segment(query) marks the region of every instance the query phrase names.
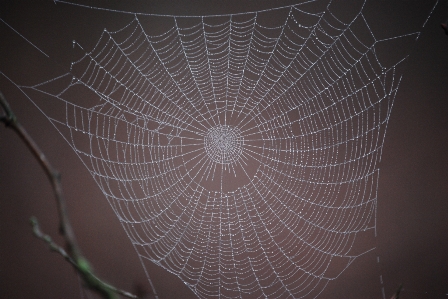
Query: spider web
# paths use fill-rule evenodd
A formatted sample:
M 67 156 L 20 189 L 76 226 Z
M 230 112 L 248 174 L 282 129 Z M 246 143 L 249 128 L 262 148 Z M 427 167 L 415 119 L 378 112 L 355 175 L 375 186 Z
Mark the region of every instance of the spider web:
M 418 33 L 381 40 L 375 37 L 364 16 L 362 4 L 349 22 L 340 19 L 332 11 L 327 1 L 316 1 L 325 4 L 313 7 L 305 3 L 263 11 L 215 16 L 151 16 L 164 22 L 166 28 L 160 34 L 149 34 L 140 15 L 117 31 L 104 30 L 93 49 L 89 50 L 74 42 L 74 46 L 82 51 L 80 58 L 72 62 L 70 73 L 34 86 L 20 87 L 44 113 L 76 152 L 106 197 L 142 260 L 150 261 L 177 275 L 199 298 L 316 298 L 330 280 L 335 279 L 357 258 L 374 248 L 379 163 L 388 120 L 401 77 L 397 70 L 405 56 L 387 66 L 380 61 L 377 51 L 379 45 L 400 39 L 417 39 Z

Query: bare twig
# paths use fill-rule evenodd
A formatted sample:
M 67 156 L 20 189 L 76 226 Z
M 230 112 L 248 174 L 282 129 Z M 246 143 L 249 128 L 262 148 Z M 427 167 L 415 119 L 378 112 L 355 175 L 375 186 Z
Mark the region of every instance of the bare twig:
M 392 299 L 398 299 L 400 298 L 400 294 L 402 290 L 403 286 L 401 284 L 398 289 L 397 289 L 395 293 L 391 298 Z
M 0 91 L 0 104 L 6 114 L 0 119 L 5 123 L 6 127 L 12 128 L 20 137 L 25 143 L 37 160 L 45 172 L 52 185 L 55 195 L 58 207 L 58 211 L 60 220 L 60 233 L 65 237 L 69 254 L 76 259 L 80 254 L 74 233 L 68 218 L 64 196 L 63 195 L 61 182 L 59 173 L 51 164 L 35 142 L 20 123 L 18 121 L 15 115 L 11 109 L 3 94 Z
M 34 235 L 38 238 L 44 241 L 49 245 L 50 249 L 58 253 L 62 256 L 74 267 L 80 272 L 90 271 L 91 272 L 90 268 L 87 264 L 76 262 L 70 257 L 64 249 L 54 242 L 50 236 L 42 232 L 40 228 L 39 224 L 36 218 L 32 217 L 30 220 L 33 230 Z M 98 284 L 104 285 L 102 287 L 106 288 L 118 294 L 131 298 L 138 298 L 138 297 L 130 293 L 123 290 L 118 289 L 113 286 L 102 281 L 96 276 L 92 273 L 90 273 L 91 278 L 96 281 L 97 285 Z
M 56 199 L 60 223 L 59 229 L 61 234 L 65 237 L 67 251 L 52 241 L 51 237 L 45 234 L 41 231 L 36 218 L 31 219 L 34 235 L 49 244 L 51 249 L 62 255 L 77 271 L 81 276 L 87 287 L 102 295 L 103 298 L 110 299 L 116 299 L 118 294 L 131 298 L 136 298 L 138 297 L 125 291 L 120 290 L 104 282 L 94 275 L 89 263 L 81 253 L 76 240 L 75 235 L 68 217 L 66 205 L 62 189 L 60 173 L 52 166 L 42 151 L 20 123 L 18 121 L 16 117 L 2 93 L 0 91 L 0 106 L 3 110 L 5 114 L 0 117 L 0 121 L 4 123 L 6 127 L 12 128 L 17 133 L 33 154 L 45 172 L 52 185 Z

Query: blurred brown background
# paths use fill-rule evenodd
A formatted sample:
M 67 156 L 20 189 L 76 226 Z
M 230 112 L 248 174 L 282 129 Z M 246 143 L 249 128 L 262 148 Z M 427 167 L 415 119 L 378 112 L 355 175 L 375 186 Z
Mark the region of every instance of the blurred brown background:
M 383 278 L 388 299 L 401 282 L 405 286 L 401 298 L 410 299 L 448 298 L 448 134 L 448 38 L 439 26 L 448 18 L 448 6 L 441 0 L 413 49 L 390 49 L 394 51 L 411 50 L 389 123 L 381 165 L 377 221 L 377 250 L 357 260 L 337 280 L 330 283 L 319 298 L 381 298 L 380 274 Z M 59 255 L 50 252 L 44 243 L 32 236 L 28 219 L 33 215 L 39 218 L 43 230 L 53 236 L 58 243 L 63 244 L 57 232 L 57 213 L 50 185 L 37 163 L 15 133 L 1 126 L 0 131 L 0 298 L 83 298 L 78 279 L 71 267 Z M 148 289 L 144 271 L 132 246 L 101 192 L 72 150 L 37 108 L 16 89 L 4 76 L 0 76 L 0 88 L 7 98 L 19 119 L 61 173 L 70 215 L 82 250 L 92 263 L 100 276 L 122 288 L 133 291 L 138 284 Z M 89 48 L 105 28 L 119 28 L 133 16 L 95 12 L 51 1 L 1 1 L 0 17 L 51 57 L 46 57 L 0 21 L 0 71 L 17 83 L 25 85 L 35 84 L 66 72 L 72 53 L 71 43 L 73 38 Z M 127 3 L 115 1 L 95 3 L 121 9 L 132 9 L 154 13 L 209 14 L 224 12 L 246 11 L 294 3 L 289 1 L 196 1 L 149 1 L 144 4 L 136 1 Z M 407 31 L 405 27 L 421 23 L 432 5 L 420 3 L 431 1 L 378 1 L 383 6 L 377 22 L 371 22 L 374 29 L 385 33 Z M 148 271 L 161 298 L 196 298 L 175 276 L 155 266 L 149 266 Z M 375 262 L 378 254 L 381 260 L 380 266 Z

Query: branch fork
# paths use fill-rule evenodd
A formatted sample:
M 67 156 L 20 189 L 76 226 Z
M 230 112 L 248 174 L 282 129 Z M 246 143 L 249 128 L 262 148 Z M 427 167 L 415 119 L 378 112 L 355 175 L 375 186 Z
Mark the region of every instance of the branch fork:
M 75 269 L 82 278 L 86 287 L 98 293 L 105 299 L 117 299 L 119 294 L 129 298 L 138 298 L 137 296 L 125 291 L 118 289 L 111 285 L 106 283 L 95 275 L 87 259 L 82 255 L 76 240 L 68 215 L 65 200 L 63 194 L 60 174 L 51 164 L 37 144 L 18 121 L 16 117 L 2 93 L 0 91 L 0 106 L 5 114 L 0 116 L 0 121 L 4 123 L 6 127 L 13 129 L 27 146 L 41 166 L 51 183 L 56 199 L 60 224 L 59 229 L 61 234 L 65 240 L 66 250 L 54 242 L 50 236 L 42 232 L 35 216 L 30 219 L 34 235 L 48 244 L 51 250 L 57 252 L 67 260 Z

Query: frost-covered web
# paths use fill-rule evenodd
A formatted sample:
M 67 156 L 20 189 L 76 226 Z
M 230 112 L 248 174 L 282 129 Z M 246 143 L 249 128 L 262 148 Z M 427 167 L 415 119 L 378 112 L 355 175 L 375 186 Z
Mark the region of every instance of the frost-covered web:
M 35 86 L 21 88 L 47 116 L 77 153 L 106 197 L 143 261 L 151 261 L 177 275 L 201 298 L 314 298 L 358 257 L 373 249 L 376 222 L 378 167 L 387 123 L 401 77 L 395 71 L 402 59 L 387 67 L 379 60 L 376 50 L 378 44 L 401 38 L 416 38 L 418 34 L 394 37 L 386 41 L 376 39 L 364 16 L 362 6 L 349 22 L 339 19 L 328 6 L 299 4 L 277 9 L 229 15 L 193 17 L 177 16 L 156 16 L 167 27 L 158 34 L 150 34 L 138 14 L 130 23 L 116 31 L 105 30 L 92 50 L 75 44 L 84 54 L 72 63 L 71 71 L 65 75 Z

